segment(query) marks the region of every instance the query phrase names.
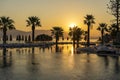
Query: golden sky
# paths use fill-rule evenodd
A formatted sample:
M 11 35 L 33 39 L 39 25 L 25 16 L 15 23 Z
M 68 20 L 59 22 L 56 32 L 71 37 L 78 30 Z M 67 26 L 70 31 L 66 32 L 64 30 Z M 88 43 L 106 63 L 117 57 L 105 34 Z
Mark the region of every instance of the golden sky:
M 91 31 L 91 35 L 92 35 L 96 36 L 100 34 L 98 33 L 100 32 L 96 31 L 96 27 L 97 27 L 99 23 L 104 22 L 108 24 L 110 24 L 110 19 L 111 21 L 114 17 L 111 15 L 107 13 L 107 5 L 109 1 L 110 0 L 0 0 L 0 16 L 9 16 L 11 18 L 15 21 L 15 27 L 20 30 L 26 31 L 30 31 L 32 29 L 27 27 L 26 26 L 26 21 L 27 17 L 32 16 L 37 16 L 39 17 L 41 21 L 42 27 L 38 27 L 37 29 L 50 29 L 54 26 L 59 26 L 63 27 L 65 31 L 68 31 L 70 23 L 74 23 L 79 26 L 83 29 L 86 30 L 87 26 L 83 24 L 84 16 L 87 14 L 91 14 L 95 17 L 95 21 L 96 23 Z

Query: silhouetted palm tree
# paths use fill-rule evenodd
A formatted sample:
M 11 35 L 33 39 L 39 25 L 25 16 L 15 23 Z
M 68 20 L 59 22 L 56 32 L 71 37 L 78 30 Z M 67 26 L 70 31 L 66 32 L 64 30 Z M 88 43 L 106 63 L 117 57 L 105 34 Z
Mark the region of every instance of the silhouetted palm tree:
M 82 29 L 77 27 L 78 26 L 74 26 L 76 27 L 70 28 L 69 34 L 68 32 L 69 36 L 71 36 L 73 41 L 73 45 L 75 45 L 75 41 L 77 41 L 77 46 L 78 48 L 80 39 L 82 39 L 83 30 Z
M 26 19 L 27 25 L 27 26 L 31 26 L 32 28 L 32 41 L 34 41 L 35 28 L 37 26 L 41 26 L 40 21 L 40 19 L 39 18 L 35 16 L 31 16 L 30 18 L 29 16 L 27 21 Z
M 113 41 L 114 42 L 115 41 L 118 30 L 117 27 L 118 29 L 117 24 L 112 24 L 109 28 L 108 30 L 110 34 Z
M 13 26 L 14 21 L 8 17 L 3 16 L 1 17 L 0 18 L 0 29 L 4 30 L 3 31 L 3 44 L 6 44 L 6 35 L 7 37 L 6 33 L 8 29 L 12 30 L 10 29 L 15 29 L 14 24 Z
M 87 31 L 84 31 L 83 36 L 84 34 L 84 40 L 87 41 L 87 33 L 88 35 Z
M 88 31 L 87 29 L 88 34 L 87 41 L 87 46 L 91 45 L 90 44 L 90 26 L 91 28 L 93 24 L 95 24 L 94 18 L 95 19 L 93 15 L 87 15 L 83 18 L 85 18 L 84 23 L 85 24 L 88 26 Z
M 87 39 L 88 35 L 87 31 L 84 31 L 83 34 L 85 43 L 83 44 L 86 46 Z
M 59 37 L 63 37 L 63 29 L 60 27 L 56 26 L 51 29 L 52 36 L 53 34 L 56 40 L 56 44 L 58 44 Z
M 82 35 L 84 31 L 80 28 L 77 28 L 76 31 L 76 35 L 75 36 L 77 43 L 77 47 L 79 47 L 79 41 L 82 39 Z
M 75 47 L 75 35 L 76 27 L 70 28 L 72 27 L 70 27 L 68 35 L 72 38 L 73 42 L 73 47 Z
M 97 29 L 97 30 L 101 31 L 101 33 L 102 45 L 104 43 L 103 36 L 104 36 L 104 32 L 108 30 L 107 28 L 107 24 L 105 23 L 100 23 Z

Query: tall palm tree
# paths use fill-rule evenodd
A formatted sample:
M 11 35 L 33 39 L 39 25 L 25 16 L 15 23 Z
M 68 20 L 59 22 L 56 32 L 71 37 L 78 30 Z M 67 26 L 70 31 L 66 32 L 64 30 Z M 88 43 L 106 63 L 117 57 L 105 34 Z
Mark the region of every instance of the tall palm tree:
M 91 28 L 93 24 L 95 24 L 94 18 L 95 19 L 93 15 L 87 15 L 83 18 L 85 18 L 84 23 L 85 24 L 86 24 L 88 28 L 87 32 L 88 32 L 87 42 L 87 46 L 91 45 L 90 44 L 90 26 Z
M 8 29 L 11 29 L 9 30 L 14 29 L 15 29 L 14 24 L 13 26 L 14 21 L 8 17 L 3 16 L 1 17 L 0 18 L 0 29 L 4 30 L 3 31 L 3 44 L 6 44 L 6 39 L 7 35 L 6 34 Z
M 107 24 L 105 23 L 100 23 L 97 29 L 97 30 L 101 31 L 101 34 L 102 44 L 104 44 L 103 35 L 104 37 L 104 32 L 108 30 L 107 28 Z
M 32 28 L 32 41 L 34 41 L 35 31 L 35 27 L 37 26 L 41 26 L 40 21 L 40 19 L 39 18 L 35 16 L 31 16 L 30 18 L 29 16 L 27 21 L 26 19 L 27 25 L 27 26 L 31 26 Z
M 70 28 L 69 34 L 68 32 L 69 36 L 71 36 L 73 40 L 73 45 L 75 45 L 75 41 L 77 41 L 77 47 L 79 47 L 79 42 L 82 38 L 83 31 L 80 27 L 79 29 L 78 26 L 74 26 L 76 27 Z
M 59 37 L 63 37 L 63 29 L 60 27 L 56 26 L 51 29 L 52 36 L 53 34 L 56 40 L 56 44 L 58 44 Z

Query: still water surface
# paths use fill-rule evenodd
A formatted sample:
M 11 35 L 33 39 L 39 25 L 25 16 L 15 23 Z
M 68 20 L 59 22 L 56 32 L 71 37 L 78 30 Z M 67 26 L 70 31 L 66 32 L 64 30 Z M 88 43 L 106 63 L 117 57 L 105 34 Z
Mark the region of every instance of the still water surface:
M 73 53 L 73 50 L 72 45 L 59 45 L 59 49 L 57 53 L 55 47 L 56 46 L 54 46 L 47 48 L 33 47 L 35 48 L 25 48 L 1 49 L 0 52 L 0 80 L 120 80 L 120 62 L 119 57 L 105 56 L 99 56 L 93 53 L 94 54 L 81 53 L 79 54 Z M 5 56 L 7 57 L 3 57 L 3 55 Z M 5 54 L 6 52 L 6 56 Z

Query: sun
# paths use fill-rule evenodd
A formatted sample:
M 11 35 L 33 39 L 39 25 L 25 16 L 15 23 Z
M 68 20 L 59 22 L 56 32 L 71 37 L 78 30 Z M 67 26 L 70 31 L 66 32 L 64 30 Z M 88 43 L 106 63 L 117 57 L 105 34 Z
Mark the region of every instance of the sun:
M 68 26 L 71 28 L 75 27 L 77 25 L 74 23 L 72 23 Z

